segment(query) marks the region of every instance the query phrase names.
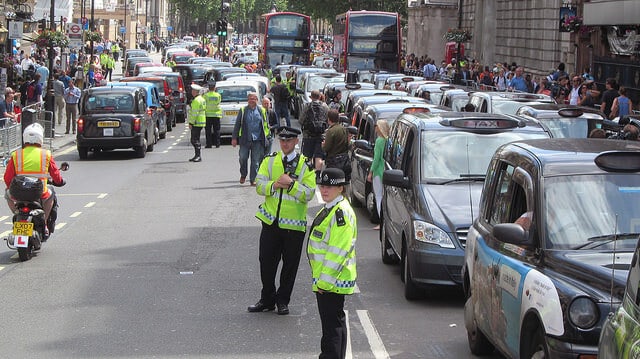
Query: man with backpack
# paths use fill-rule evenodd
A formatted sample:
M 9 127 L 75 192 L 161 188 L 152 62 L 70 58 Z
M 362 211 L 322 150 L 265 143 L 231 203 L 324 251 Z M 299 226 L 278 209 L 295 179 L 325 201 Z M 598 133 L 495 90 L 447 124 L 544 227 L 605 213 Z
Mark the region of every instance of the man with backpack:
M 316 170 L 322 170 L 322 160 L 324 156 L 322 148 L 323 135 L 328 126 L 327 120 L 329 107 L 320 100 L 321 96 L 319 90 L 312 90 L 310 96 L 312 101 L 307 105 L 301 115 L 300 122 L 302 125 L 303 137 L 302 152 L 305 157 L 313 159 L 314 166 Z
M 27 106 L 38 103 L 42 102 L 42 86 L 40 83 L 40 79 L 41 75 L 38 73 L 36 73 L 32 81 L 27 84 L 26 89 L 26 104 Z

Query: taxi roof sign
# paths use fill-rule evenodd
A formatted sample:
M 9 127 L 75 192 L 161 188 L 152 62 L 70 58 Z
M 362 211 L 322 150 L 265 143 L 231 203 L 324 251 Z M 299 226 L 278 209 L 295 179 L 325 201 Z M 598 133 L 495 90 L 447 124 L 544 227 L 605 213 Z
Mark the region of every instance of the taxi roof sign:
M 489 129 L 493 130 L 506 129 L 510 129 L 518 127 L 524 127 L 526 124 L 522 121 L 511 119 L 498 119 L 476 118 L 462 118 L 460 119 L 442 119 L 439 123 L 443 126 L 447 126 L 464 129 Z
M 609 172 L 640 172 L 640 152 L 626 151 L 608 151 L 600 154 L 594 159 L 595 164 L 602 169 Z

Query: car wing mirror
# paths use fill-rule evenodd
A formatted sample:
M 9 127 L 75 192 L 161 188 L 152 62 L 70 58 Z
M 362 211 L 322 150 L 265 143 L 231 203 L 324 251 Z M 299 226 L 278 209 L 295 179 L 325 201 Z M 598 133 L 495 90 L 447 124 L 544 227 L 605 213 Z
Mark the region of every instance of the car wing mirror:
M 513 244 L 518 245 L 531 245 L 528 231 L 523 228 L 520 224 L 512 223 L 502 223 L 494 225 L 492 232 L 495 238 L 501 242 Z
M 384 171 L 383 176 L 383 184 L 385 185 L 403 188 L 410 188 L 410 181 L 408 177 L 405 177 L 403 171 L 394 169 Z

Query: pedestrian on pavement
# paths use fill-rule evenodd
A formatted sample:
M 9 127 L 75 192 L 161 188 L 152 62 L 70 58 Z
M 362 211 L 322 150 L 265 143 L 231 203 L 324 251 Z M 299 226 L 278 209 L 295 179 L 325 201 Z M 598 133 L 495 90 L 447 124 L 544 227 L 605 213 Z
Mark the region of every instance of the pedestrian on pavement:
M 337 110 L 333 109 L 328 111 L 327 119 L 329 127 L 325 133 L 324 139 L 322 143 L 322 149 L 325 154 L 325 164 L 326 168 L 340 168 L 345 174 L 348 182 L 350 178 L 351 162 L 348 155 L 349 143 L 349 135 L 347 130 L 339 121 L 339 114 Z
M 633 103 L 626 94 L 627 94 L 626 88 L 621 86 L 619 89 L 619 96 L 615 98 L 612 105 L 610 114 L 609 119 L 613 120 L 616 117 L 622 118 L 624 116 L 631 114 L 633 107 Z
M 312 288 L 315 293 L 322 327 L 321 350 L 320 358 L 335 358 L 344 359 L 346 354 L 347 330 L 344 309 L 345 295 L 353 294 L 356 281 L 356 260 L 355 247 L 357 236 L 357 225 L 356 216 L 349 202 L 343 196 L 344 186 L 347 182 L 342 170 L 335 168 L 328 168 L 321 172 L 317 179 L 317 184 L 325 205 L 312 222 L 309 232 L 307 251 L 312 274 Z
M 306 231 L 308 203 L 315 195 L 315 173 L 305 157 L 295 150 L 301 130 L 290 127 L 279 127 L 278 134 L 281 150 L 264 158 L 258 171 L 256 192 L 266 199 L 259 207 L 256 216 L 262 223 L 259 250 L 260 271 L 262 287 L 260 300 L 254 305 L 248 307 L 248 312 L 259 312 L 276 310 L 279 315 L 289 315 L 289 304 L 298 269 Z M 279 286 L 276 290 L 275 279 L 280 261 L 282 261 Z
M 201 162 L 201 144 L 200 142 L 201 132 L 206 123 L 206 101 L 200 94 L 202 87 L 196 84 L 191 84 L 191 89 L 193 98 L 189 106 L 188 113 L 188 122 L 191 133 L 190 140 L 195 152 L 194 156 L 188 161 L 195 162 Z
M 206 102 L 206 109 L 205 113 L 206 117 L 206 123 L 204 128 L 206 141 L 205 148 L 211 148 L 214 144 L 216 148 L 220 148 L 220 120 L 222 116 L 222 111 L 220 107 L 221 99 L 221 95 L 215 91 L 216 87 L 215 81 L 208 82 L 208 90 L 203 96 Z
M 231 143 L 233 147 L 240 145 L 239 155 L 240 171 L 241 176 L 239 182 L 241 184 L 245 183 L 247 175 L 249 175 L 251 186 L 256 186 L 256 176 L 261 162 L 264 156 L 265 145 L 270 133 L 266 109 L 258 105 L 258 94 L 251 91 L 248 95 L 248 105 L 241 108 L 236 118 Z M 246 164 L 250 157 L 251 158 L 249 170 Z
M 65 106 L 64 93 L 65 89 L 64 82 L 58 77 L 54 77 L 53 87 L 54 93 L 54 106 L 55 108 L 54 112 L 57 119 L 57 124 L 61 126 L 65 111 Z
M 80 100 L 81 94 L 81 90 L 75 86 L 75 80 L 69 80 L 69 87 L 64 90 L 64 97 L 66 113 L 66 130 L 65 134 L 69 134 L 70 127 L 75 135 L 76 131 L 76 123 L 78 115 L 78 104 Z

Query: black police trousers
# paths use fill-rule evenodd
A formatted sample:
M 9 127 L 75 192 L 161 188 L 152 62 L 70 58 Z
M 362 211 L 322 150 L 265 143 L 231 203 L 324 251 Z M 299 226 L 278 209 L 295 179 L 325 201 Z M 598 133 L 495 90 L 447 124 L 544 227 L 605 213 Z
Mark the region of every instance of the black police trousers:
M 321 348 L 321 353 L 318 359 L 342 359 L 346 357 L 347 335 L 347 331 L 344 307 L 345 295 L 328 292 L 320 293 L 316 292 L 316 296 L 322 329 Z
M 205 146 L 208 148 L 213 146 L 220 147 L 220 117 L 206 117 L 206 123 L 204 128 L 205 134 L 205 140 L 206 138 Z
M 305 232 L 285 229 L 281 229 L 275 222 L 271 226 L 263 223 L 260 238 L 259 258 L 261 279 L 262 284 L 261 299 L 263 303 L 267 305 L 278 304 L 289 304 L 299 265 L 304 240 Z M 280 260 L 282 257 L 282 266 L 281 270 L 279 287 L 276 291 L 275 279 Z

